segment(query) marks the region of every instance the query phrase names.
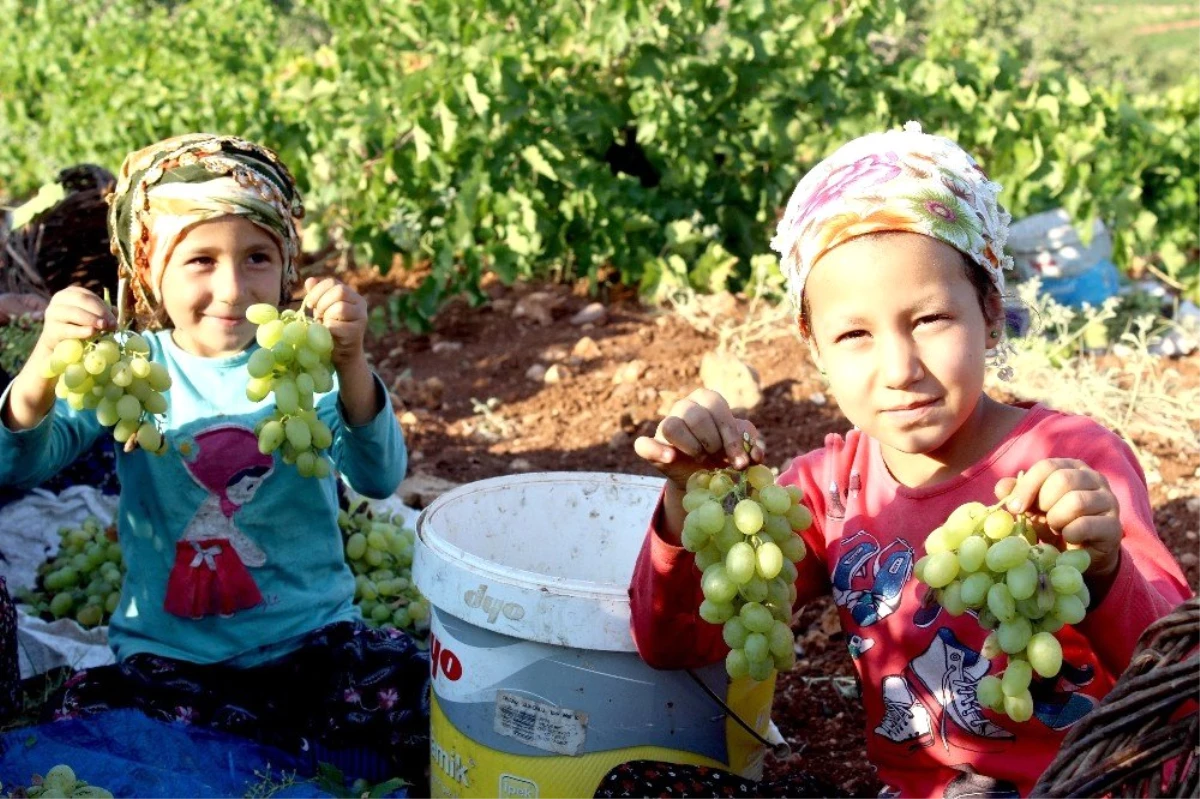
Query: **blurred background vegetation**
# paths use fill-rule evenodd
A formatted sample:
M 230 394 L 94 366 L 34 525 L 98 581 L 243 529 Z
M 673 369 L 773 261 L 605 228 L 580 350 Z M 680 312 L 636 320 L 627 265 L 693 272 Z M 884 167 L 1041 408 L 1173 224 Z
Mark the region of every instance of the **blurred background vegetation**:
M 962 143 L 1005 188 L 1004 200 L 1016 218 L 1062 205 L 1081 223 L 1100 217 L 1113 230 L 1116 262 L 1127 271 L 1150 265 L 1186 297 L 1197 297 L 1200 213 L 1200 11 L 1194 2 L 1039 0 L 478 0 L 0 0 L 0 142 L 0 197 L 10 204 L 30 195 L 66 165 L 87 161 L 116 170 L 124 153 L 169 135 L 195 130 L 236 133 L 276 148 L 300 180 L 307 206 L 306 249 L 340 252 L 345 262 L 414 270 L 417 287 L 392 299 L 391 320 L 419 330 L 454 295 L 484 302 L 483 277 L 621 283 L 652 297 L 679 287 L 778 290 L 779 276 L 766 244 L 790 191 L 807 169 L 850 137 L 915 120 Z

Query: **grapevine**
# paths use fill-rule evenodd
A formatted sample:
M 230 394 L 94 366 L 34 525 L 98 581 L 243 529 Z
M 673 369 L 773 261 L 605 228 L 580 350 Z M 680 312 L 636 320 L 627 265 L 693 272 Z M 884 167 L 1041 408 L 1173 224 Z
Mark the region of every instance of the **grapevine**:
M 757 463 L 744 471 L 728 469 L 696 472 L 690 477 L 683 503 L 686 515 L 681 535 L 683 547 L 696 555 L 696 565 L 701 571 L 702 600 L 698 615 L 708 623 L 723 625 L 723 638 L 730 648 L 725 668 L 732 679 L 748 676 L 760 681 L 768 679 L 776 669 L 789 670 L 795 663 L 794 638 L 790 626 L 792 607 L 796 597 L 797 564 L 806 554 L 806 546 L 798 533 L 811 526 L 811 514 L 801 502 L 804 492 L 797 486 L 778 486 L 769 467 Z
M 1091 598 L 1082 576 L 1090 564 L 1090 555 L 1083 549 L 1058 550 L 1052 543 L 1039 542 L 1027 514 L 1014 515 L 1003 509 L 1004 500 L 992 506 L 970 501 L 954 510 L 943 524 L 928 535 L 925 542 L 926 555 L 913 567 L 917 578 L 932 589 L 941 607 L 953 616 L 976 610 L 979 624 L 990 632 L 981 650 L 990 659 L 1002 653 L 1008 656 L 1007 668 L 999 675 L 985 676 L 976 687 L 979 703 L 1020 723 L 1033 717 L 1033 700 L 1029 688 L 1034 673 L 1049 679 L 1057 675 L 1062 665 L 1062 647 L 1055 635 L 1063 626 L 1081 623 Z
M 332 433 L 327 425 L 319 419 L 314 409 L 314 395 L 333 390 L 331 363 L 333 340 L 328 329 L 300 312 L 289 310 L 279 311 L 272 305 L 263 303 L 249 306 L 246 318 L 257 326 L 256 338 L 260 346 L 250 357 L 246 367 L 250 377 L 245 394 L 251 401 L 259 402 L 273 392 L 275 404 L 274 412 L 256 426 L 260 452 L 267 455 L 281 448 L 283 462 L 295 465 L 301 476 L 322 479 L 331 474 L 331 466 L 325 452 L 332 443 Z

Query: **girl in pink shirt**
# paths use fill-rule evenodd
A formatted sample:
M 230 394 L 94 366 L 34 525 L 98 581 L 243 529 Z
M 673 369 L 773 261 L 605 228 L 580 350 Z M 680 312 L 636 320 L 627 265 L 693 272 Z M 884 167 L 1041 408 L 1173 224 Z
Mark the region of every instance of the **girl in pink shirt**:
M 1026 796 L 1056 752 L 1068 729 L 1090 711 L 1124 669 L 1141 630 L 1190 595 L 1184 577 L 1155 532 L 1145 478 L 1131 450 L 1119 437 L 1087 418 L 1055 412 L 1041 405 L 1001 403 L 982 390 L 989 357 L 1002 350 L 1004 274 L 1009 215 L 998 203 L 999 188 L 959 146 L 910 124 L 903 129 L 868 135 L 844 145 L 800 181 L 773 240 L 803 334 L 853 430 L 794 460 L 778 482 L 800 485 L 814 520 L 796 585 L 800 602 L 832 592 L 862 682 L 868 754 L 890 796 Z M 1006 655 L 988 659 L 980 650 L 987 633 L 970 612 L 956 618 L 942 611 L 912 574 L 926 535 L 963 503 L 1006 497 L 1010 511 L 1032 513 L 1044 541 L 1088 550 L 1092 560 L 1085 577 L 1092 602 L 1086 620 L 1059 633 L 1065 656 L 1059 676 L 1034 679 L 1035 717 L 1019 724 L 980 706 L 974 690 L 983 676 L 1004 670 Z M 634 637 L 643 659 L 659 668 L 683 668 L 715 661 L 726 654 L 720 628 L 697 617 L 701 597 L 694 557 L 680 546 L 686 481 L 697 470 L 762 461 L 764 446 L 751 422 L 735 417 L 721 395 L 701 389 L 675 405 L 652 437 L 638 438 L 635 450 L 667 478 L 663 499 L 644 544 L 631 585 Z M 654 786 L 633 780 L 643 793 Z

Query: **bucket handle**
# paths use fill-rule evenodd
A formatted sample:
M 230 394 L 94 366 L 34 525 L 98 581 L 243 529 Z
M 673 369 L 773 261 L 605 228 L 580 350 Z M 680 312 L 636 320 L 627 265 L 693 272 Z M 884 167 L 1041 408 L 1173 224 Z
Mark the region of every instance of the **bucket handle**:
M 725 714 L 731 718 L 752 737 L 772 752 L 773 756 L 778 759 L 787 758 L 791 752 L 791 746 L 784 740 L 772 741 L 765 737 L 750 725 L 719 696 L 691 669 L 686 669 L 687 673 L 702 689 L 708 696 L 724 710 Z

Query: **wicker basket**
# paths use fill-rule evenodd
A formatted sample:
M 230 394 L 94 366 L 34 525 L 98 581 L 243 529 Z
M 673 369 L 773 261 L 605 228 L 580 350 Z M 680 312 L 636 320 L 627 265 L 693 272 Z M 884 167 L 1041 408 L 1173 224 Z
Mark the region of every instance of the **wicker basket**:
M 1035 786 L 1031 795 L 1041 797 L 1092 797 L 1108 795 L 1126 797 L 1197 797 L 1198 789 L 1198 753 L 1200 749 L 1200 717 L 1196 708 L 1200 693 L 1200 599 L 1192 598 L 1144 630 L 1128 667 L 1101 703 L 1068 734 L 1057 756 Z

